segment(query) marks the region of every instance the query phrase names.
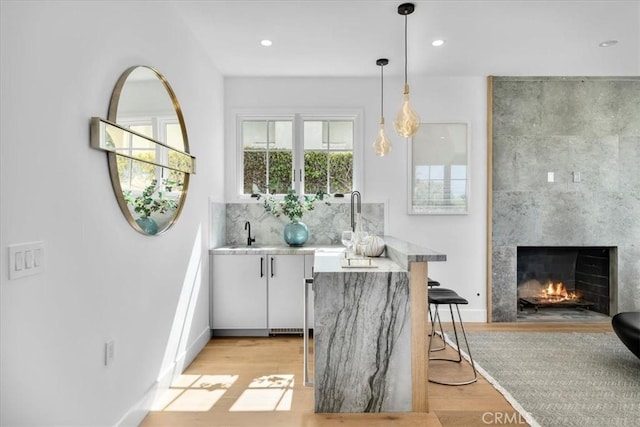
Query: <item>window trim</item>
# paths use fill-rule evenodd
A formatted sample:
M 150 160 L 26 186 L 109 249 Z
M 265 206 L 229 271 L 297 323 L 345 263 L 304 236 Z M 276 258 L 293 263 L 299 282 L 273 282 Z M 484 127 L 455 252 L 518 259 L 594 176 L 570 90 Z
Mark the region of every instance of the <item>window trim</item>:
M 247 120 L 291 120 L 293 124 L 293 149 L 294 187 L 299 194 L 304 188 L 304 176 L 300 179 L 300 171 L 304 169 L 303 124 L 304 120 L 353 120 L 353 181 L 352 186 L 354 190 L 363 191 L 363 163 L 364 159 L 363 142 L 363 109 L 317 108 L 289 108 L 285 109 L 269 108 L 263 109 L 257 108 L 255 109 L 237 109 L 232 112 L 231 117 L 234 122 L 235 136 L 233 140 L 235 146 L 233 160 L 228 163 L 228 167 L 235 167 L 235 172 L 226 174 L 227 178 L 233 176 L 233 193 L 227 197 L 228 201 L 245 202 L 256 199 L 247 194 L 243 194 L 243 172 L 244 158 L 242 140 L 242 121 Z

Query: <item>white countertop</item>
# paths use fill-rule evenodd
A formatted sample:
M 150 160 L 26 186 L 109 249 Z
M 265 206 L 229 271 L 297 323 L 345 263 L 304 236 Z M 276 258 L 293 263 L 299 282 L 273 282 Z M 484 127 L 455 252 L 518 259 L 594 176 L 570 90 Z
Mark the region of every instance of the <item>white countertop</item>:
M 251 255 L 273 254 L 276 255 L 313 255 L 318 249 L 343 252 L 345 248 L 342 246 L 320 245 L 307 245 L 300 247 L 293 247 L 286 245 L 254 245 L 250 246 L 242 245 L 230 245 L 217 248 L 210 249 L 211 254 Z
M 391 236 L 384 236 L 383 238 L 386 244 L 385 257 L 371 258 L 376 261 L 377 268 L 366 267 L 360 268 L 344 268 L 340 266 L 340 261 L 344 256 L 344 247 L 328 245 L 307 245 L 300 247 L 293 247 L 282 244 L 270 245 L 229 245 L 209 250 L 211 254 L 232 255 L 316 255 L 314 271 L 352 271 L 356 272 L 371 271 L 407 271 L 411 262 L 423 262 L 446 261 L 446 255 Z M 318 257 L 327 258 L 319 261 Z
M 344 252 L 344 250 L 338 251 L 328 251 L 320 249 L 315 252 L 314 263 L 314 273 L 333 273 L 337 272 L 350 273 L 355 273 L 402 272 L 406 270 L 390 259 L 385 257 L 351 257 L 353 267 L 344 267 L 342 263 L 347 263 Z M 362 267 L 356 266 L 360 263 L 369 264 L 369 261 L 373 266 Z

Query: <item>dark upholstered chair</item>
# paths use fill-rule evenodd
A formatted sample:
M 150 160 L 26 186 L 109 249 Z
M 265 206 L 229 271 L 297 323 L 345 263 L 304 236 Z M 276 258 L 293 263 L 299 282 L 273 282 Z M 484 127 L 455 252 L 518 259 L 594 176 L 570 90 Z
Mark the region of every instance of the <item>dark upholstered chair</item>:
M 623 312 L 615 315 L 612 319 L 612 327 L 616 334 L 625 345 L 636 357 L 640 358 L 640 312 Z

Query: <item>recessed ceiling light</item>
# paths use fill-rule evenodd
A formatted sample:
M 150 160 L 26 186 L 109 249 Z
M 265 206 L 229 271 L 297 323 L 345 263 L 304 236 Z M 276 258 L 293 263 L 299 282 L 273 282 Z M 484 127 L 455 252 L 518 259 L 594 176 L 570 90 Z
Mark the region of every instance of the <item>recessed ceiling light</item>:
M 441 39 L 437 39 L 439 40 L 435 40 L 432 42 L 432 46 L 437 47 L 439 47 L 445 44 L 445 41 Z
M 260 41 L 260 44 L 263 46 L 270 46 L 272 45 L 272 41 L 267 39 L 264 39 Z
M 599 47 L 609 47 L 614 45 L 618 43 L 618 41 L 616 40 L 608 40 L 601 42 L 599 45 Z

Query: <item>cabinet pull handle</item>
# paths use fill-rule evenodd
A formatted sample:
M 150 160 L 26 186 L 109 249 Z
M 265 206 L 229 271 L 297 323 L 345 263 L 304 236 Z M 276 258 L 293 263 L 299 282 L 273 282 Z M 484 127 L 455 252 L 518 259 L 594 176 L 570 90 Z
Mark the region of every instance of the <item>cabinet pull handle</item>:
M 270 265 L 271 273 L 270 272 L 271 277 L 274 277 L 274 257 L 271 257 L 270 261 Z
M 260 260 L 260 276 L 261 278 L 264 277 L 264 257 L 261 257 Z

